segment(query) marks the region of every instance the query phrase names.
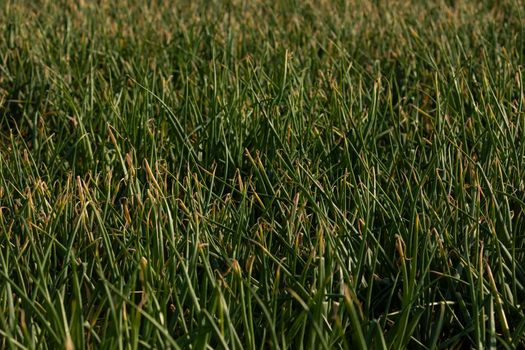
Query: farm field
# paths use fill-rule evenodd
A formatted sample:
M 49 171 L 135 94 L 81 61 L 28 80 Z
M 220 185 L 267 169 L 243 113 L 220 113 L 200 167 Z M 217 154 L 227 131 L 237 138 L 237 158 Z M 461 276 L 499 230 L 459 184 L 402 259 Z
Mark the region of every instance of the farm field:
M 0 349 L 460 349 L 471 348 L 508 349 L 525 347 L 525 5 L 522 0 L 477 1 L 457 0 L 406 1 L 338 0 L 170 1 L 0 0 Z

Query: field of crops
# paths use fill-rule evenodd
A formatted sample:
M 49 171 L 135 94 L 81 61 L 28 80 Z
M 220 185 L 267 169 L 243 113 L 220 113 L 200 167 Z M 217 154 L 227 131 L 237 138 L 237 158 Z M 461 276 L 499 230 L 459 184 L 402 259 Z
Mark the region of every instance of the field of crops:
M 178 1 L 0 0 L 0 348 L 27 349 L 402 349 L 524 348 L 525 344 L 525 3 L 521 0 L 347 0 L 218 0 Z

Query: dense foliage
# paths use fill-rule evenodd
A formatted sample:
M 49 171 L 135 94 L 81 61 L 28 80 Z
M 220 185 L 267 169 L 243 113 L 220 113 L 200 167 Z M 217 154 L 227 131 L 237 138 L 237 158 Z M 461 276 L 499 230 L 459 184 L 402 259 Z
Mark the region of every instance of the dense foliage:
M 233 349 L 286 348 L 509 348 L 525 346 L 525 92 L 525 6 L 521 0 L 479 1 L 264 0 L 188 1 L 5 1 L 0 1 L 0 348 L 229 348 Z

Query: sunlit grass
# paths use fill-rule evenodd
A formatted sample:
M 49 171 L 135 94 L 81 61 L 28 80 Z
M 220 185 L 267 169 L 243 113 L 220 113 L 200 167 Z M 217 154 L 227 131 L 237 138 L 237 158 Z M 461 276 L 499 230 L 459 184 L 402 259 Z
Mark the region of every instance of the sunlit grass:
M 525 251 L 525 101 L 523 69 L 525 50 L 525 12 L 521 1 L 215 1 L 169 2 L 2 1 L 0 20 L 0 348 L 229 348 L 234 349 L 317 348 L 518 348 L 524 346 Z

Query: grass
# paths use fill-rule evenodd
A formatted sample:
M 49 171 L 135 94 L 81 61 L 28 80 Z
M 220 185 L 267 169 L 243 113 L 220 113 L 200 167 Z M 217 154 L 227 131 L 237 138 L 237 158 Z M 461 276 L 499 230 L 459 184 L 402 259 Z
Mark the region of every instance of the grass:
M 522 1 L 283 1 L 125 1 L 8 1 L 2 1 L 0 12 L 0 348 L 102 348 L 359 349 L 516 348 L 525 346 L 525 110 L 524 105 L 525 13 Z

